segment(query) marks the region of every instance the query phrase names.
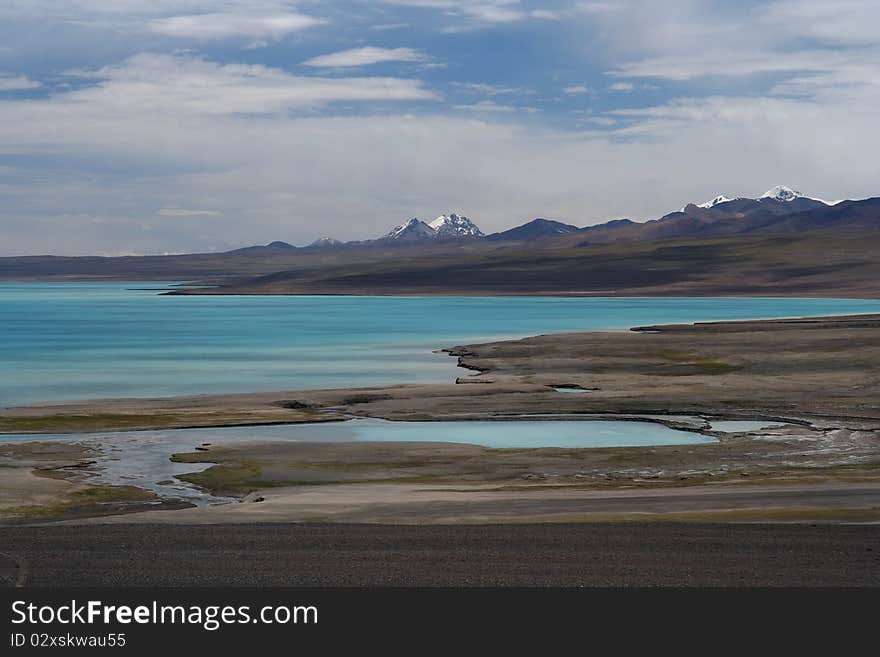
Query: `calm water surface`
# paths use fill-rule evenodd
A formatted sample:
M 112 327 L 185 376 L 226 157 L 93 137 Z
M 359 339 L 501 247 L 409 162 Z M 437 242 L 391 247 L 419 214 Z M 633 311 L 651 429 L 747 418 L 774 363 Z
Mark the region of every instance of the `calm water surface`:
M 880 301 L 833 299 L 707 298 L 389 297 L 308 296 L 161 296 L 155 289 L 160 283 L 0 283 L 0 407 L 54 400 L 328 388 L 377 385 L 406 382 L 448 382 L 464 372 L 455 368 L 455 359 L 434 350 L 459 344 L 563 331 L 627 329 L 637 325 L 731 319 L 880 312 Z

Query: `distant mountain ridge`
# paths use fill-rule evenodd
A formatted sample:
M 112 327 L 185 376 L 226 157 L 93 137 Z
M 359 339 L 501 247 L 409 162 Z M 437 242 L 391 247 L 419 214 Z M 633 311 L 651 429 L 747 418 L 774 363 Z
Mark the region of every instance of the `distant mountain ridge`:
M 415 218 L 395 227 L 378 241 L 389 243 L 412 242 L 424 242 L 473 238 L 482 237 L 483 233 L 476 224 L 467 217 L 454 213 L 440 215 L 429 224 Z
M 439 239 L 452 238 L 481 237 L 484 235 L 480 228 L 468 218 L 454 213 L 441 215 L 428 225 L 435 231 L 435 237 Z
M 542 217 L 491 235 L 475 235 L 473 229 L 449 215 L 436 225 L 454 229 L 450 237 L 436 238 L 437 229 L 418 219 L 408 220 L 391 233 L 400 240 L 377 239 L 344 243 L 322 238 L 302 248 L 283 241 L 221 253 L 115 257 L 24 256 L 0 258 L 0 280 L 51 280 L 188 281 L 193 287 L 173 292 L 183 294 L 386 294 L 460 293 L 495 294 L 624 294 L 805 295 L 880 298 L 880 198 L 830 203 L 780 189 L 755 199 L 717 196 L 707 203 L 689 203 L 680 210 L 650 221 L 615 220 L 582 228 Z
M 495 241 L 503 241 L 510 240 L 514 241 L 539 239 L 574 233 L 583 229 L 573 225 L 564 223 L 558 221 L 541 218 L 536 218 L 526 223 L 511 229 L 489 235 L 487 239 Z
M 288 251 L 297 249 L 297 247 L 284 241 L 274 241 L 268 244 L 243 247 L 229 252 L 232 253 L 240 253 L 263 252 L 269 251 L 280 252 Z
M 330 248 L 340 246 L 344 244 L 342 241 L 328 237 L 324 237 L 317 239 L 308 245 L 308 247 L 315 248 Z
M 315 241 L 302 249 L 331 249 L 361 246 L 407 246 L 480 240 L 499 243 L 543 240 L 581 234 L 586 238 L 577 244 L 584 245 L 622 241 L 721 236 L 759 232 L 788 232 L 814 229 L 818 227 L 867 230 L 880 228 L 878 224 L 867 217 L 874 211 L 861 212 L 865 208 L 873 208 L 872 199 L 860 201 L 829 201 L 809 196 L 786 185 L 776 185 L 757 198 L 717 196 L 707 202 L 687 204 L 679 210 L 648 221 L 638 222 L 627 219 L 616 219 L 600 224 L 583 227 L 544 218 L 536 218 L 509 229 L 486 235 L 469 217 L 453 212 L 441 215 L 429 223 L 413 217 L 380 237 L 370 240 L 345 242 L 327 237 Z M 267 251 L 273 253 L 297 248 L 285 242 L 276 241 L 264 246 L 246 247 L 235 252 Z
M 780 184 L 756 198 L 716 196 L 712 201 L 700 204 L 689 203 L 680 210 L 651 221 L 622 225 L 612 222 L 589 227 L 580 231 L 590 235 L 581 245 L 633 240 L 646 241 L 661 239 L 714 237 L 756 233 L 781 233 L 835 228 L 850 230 L 880 230 L 880 217 L 872 221 L 861 210 L 872 216 L 877 198 L 858 201 L 828 201 L 811 197 Z

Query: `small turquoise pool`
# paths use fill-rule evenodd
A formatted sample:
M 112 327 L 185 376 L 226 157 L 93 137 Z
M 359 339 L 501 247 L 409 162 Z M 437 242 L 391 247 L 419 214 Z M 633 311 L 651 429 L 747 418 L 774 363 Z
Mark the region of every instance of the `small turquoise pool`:
M 187 499 L 199 504 L 231 501 L 224 498 L 216 498 L 176 478 L 179 474 L 203 470 L 211 464 L 174 463 L 169 459 L 173 453 L 190 452 L 203 443 L 219 444 L 249 441 L 334 442 L 441 442 L 474 444 L 490 448 L 586 448 L 696 444 L 715 442 L 715 438 L 697 433 L 672 429 L 657 423 L 636 421 L 538 420 L 517 419 L 496 421 L 395 422 L 359 417 L 350 421 L 310 424 L 92 433 L 88 434 L 34 434 L 0 435 L 0 443 L 53 440 L 81 442 L 95 448 L 94 465 L 89 469 L 90 481 L 97 484 L 135 485 L 167 497 Z
M 14 442 L 34 440 L 84 440 L 107 444 L 145 445 L 166 444 L 179 449 L 205 442 L 257 440 L 315 442 L 374 441 L 385 442 L 448 442 L 473 444 L 491 448 L 586 448 L 711 443 L 715 438 L 697 433 L 673 429 L 654 422 L 594 420 L 526 420 L 410 422 L 398 422 L 367 418 L 360 418 L 342 422 L 143 431 L 113 432 L 86 434 L 16 434 L 0 435 L 0 442 Z
M 491 448 L 584 448 L 692 444 L 715 441 L 711 437 L 696 433 L 672 429 L 658 423 L 628 421 L 513 420 L 434 422 L 393 422 L 370 419 L 359 419 L 341 423 L 291 426 L 285 431 L 275 427 L 266 427 L 265 436 L 280 435 L 296 440 L 325 442 L 340 441 L 452 442 L 473 444 Z

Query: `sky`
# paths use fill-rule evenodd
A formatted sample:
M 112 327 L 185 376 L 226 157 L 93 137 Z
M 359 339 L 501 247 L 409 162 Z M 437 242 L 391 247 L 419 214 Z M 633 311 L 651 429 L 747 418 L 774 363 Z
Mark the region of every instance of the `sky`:
M 0 254 L 107 255 L 220 251 L 279 239 L 300 245 L 325 236 L 346 240 L 372 238 L 413 216 L 429 221 L 444 212 L 463 212 L 489 233 L 541 216 L 583 226 L 623 217 L 645 220 L 718 195 L 755 197 L 779 183 L 827 200 L 880 196 L 880 4 L 875 0 L 671 1 L 469 0 L 1 0 L 0 5 Z

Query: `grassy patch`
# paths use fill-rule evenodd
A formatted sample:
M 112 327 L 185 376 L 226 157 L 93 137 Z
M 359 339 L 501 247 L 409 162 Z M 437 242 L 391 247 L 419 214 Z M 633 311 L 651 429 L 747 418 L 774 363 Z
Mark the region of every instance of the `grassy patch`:
M 109 426 L 125 428 L 136 427 L 148 424 L 162 424 L 181 420 L 180 416 L 165 414 L 145 414 L 141 415 L 117 414 L 61 414 L 38 417 L 0 417 L 0 431 L 7 432 L 47 432 L 67 430 L 84 430 Z
M 271 486 L 270 482 L 260 480 L 261 469 L 256 463 L 238 463 L 236 464 L 225 464 L 213 466 L 201 472 L 177 475 L 177 479 L 188 482 L 206 489 L 215 494 L 226 495 L 243 495 L 253 491 Z
M 693 374 L 705 374 L 712 375 L 725 374 L 739 369 L 739 367 L 716 359 L 705 358 L 693 353 L 668 350 L 664 350 L 656 353 L 657 356 L 665 360 L 694 369 Z
M 220 450 L 215 449 L 210 452 L 210 456 L 207 452 L 193 452 L 175 453 L 170 456 L 170 461 L 177 463 L 194 463 L 215 462 L 219 460 L 218 457 Z
M 215 412 L 175 413 L 161 412 L 140 414 L 114 413 L 55 414 L 36 417 L 0 417 L 0 433 L 54 433 L 136 429 L 154 429 L 180 427 L 240 425 L 268 422 L 296 422 L 319 417 L 315 411 L 299 410 L 290 418 L 274 413 L 267 417 L 259 414 L 213 411 Z
M 214 463 L 211 467 L 201 472 L 178 475 L 177 478 L 204 488 L 217 495 L 240 496 L 262 489 L 283 487 L 394 483 L 438 483 L 461 480 L 473 476 L 478 477 L 487 473 L 484 468 L 469 466 L 463 463 L 456 473 L 423 471 L 432 466 L 442 466 L 448 462 L 441 459 L 436 461 L 419 459 L 384 462 L 367 461 L 361 462 L 351 462 L 335 460 L 321 461 L 307 461 L 245 457 L 232 451 L 216 448 L 206 452 L 192 452 L 173 454 L 171 460 L 178 463 Z M 325 473 L 331 478 L 313 478 L 305 472 Z
M 49 517 L 58 516 L 77 511 L 111 509 L 119 511 L 119 507 L 157 500 L 157 496 L 153 493 L 133 486 L 97 486 L 75 491 L 65 500 L 55 504 L 45 505 L 25 505 L 0 509 L 0 514 L 33 517 Z
M 402 473 L 396 476 L 366 476 L 362 478 L 346 478 L 346 474 L 370 474 L 394 468 L 406 468 L 408 464 L 336 463 L 287 464 L 283 466 L 293 472 L 300 470 L 324 471 L 339 474 L 332 479 L 304 480 L 291 477 L 273 478 L 271 472 L 265 472 L 263 468 L 269 466 L 277 468 L 279 463 L 265 464 L 254 461 L 240 461 L 215 465 L 202 472 L 177 475 L 178 479 L 197 485 L 217 495 L 240 496 L 259 490 L 283 487 L 340 485 L 366 483 L 372 484 L 389 483 L 438 483 L 474 474 L 479 475 L 482 471 L 472 472 L 462 471 L 451 477 L 447 474 Z M 194 463 L 212 460 L 209 454 L 180 454 L 173 457 L 176 462 Z

